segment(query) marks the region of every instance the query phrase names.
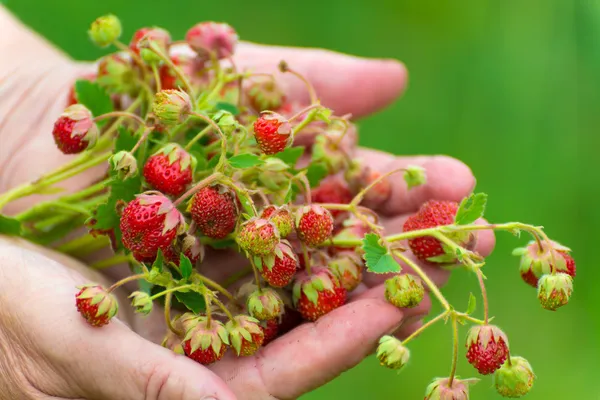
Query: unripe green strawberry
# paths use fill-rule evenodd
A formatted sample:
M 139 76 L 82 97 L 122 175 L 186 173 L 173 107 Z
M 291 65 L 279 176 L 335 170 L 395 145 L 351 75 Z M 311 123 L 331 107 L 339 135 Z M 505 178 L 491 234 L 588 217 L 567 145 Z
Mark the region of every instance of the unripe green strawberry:
M 95 327 L 100 327 L 106 325 L 118 313 L 118 304 L 117 300 L 113 294 L 106 291 L 102 286 L 93 284 L 88 284 L 77 287 L 81 290 L 76 294 L 76 305 L 77 309 L 82 316 L 91 325 Z
M 401 275 L 397 275 L 385 281 L 385 297 L 390 303 L 400 308 L 409 308 L 416 307 L 424 299 L 425 290 L 420 279 L 410 274 L 405 274 Z
M 102 58 L 98 64 L 98 72 L 96 82 L 105 89 L 109 94 L 122 94 L 133 95 L 139 90 L 138 77 L 131 61 L 118 54 L 112 54 Z
M 223 324 L 217 320 L 211 320 L 209 326 L 207 318 L 202 316 L 198 317 L 191 314 L 187 314 L 181 317 L 182 325 L 186 334 L 183 340 L 183 348 L 185 355 L 195 361 L 204 365 L 209 365 L 222 358 L 226 350 L 226 345 L 229 345 L 229 333 Z
M 265 207 L 261 213 L 261 218 L 270 220 L 277 228 L 280 234 L 280 238 L 285 238 L 292 232 L 294 224 L 293 219 L 291 213 L 288 208 L 284 206 L 279 207 L 272 205 L 268 205 L 270 206 Z
M 192 109 L 192 105 L 189 95 L 185 92 L 181 90 L 166 89 L 159 92 L 155 95 L 153 106 L 153 112 L 160 123 L 166 126 L 172 126 L 183 122 L 188 116 Z
M 385 335 L 379 341 L 379 345 L 377 349 L 376 355 L 381 365 L 391 369 L 398 370 L 405 366 L 408 362 L 410 357 L 410 350 L 404 346 L 401 341 L 394 337 Z
M 112 168 L 116 172 L 119 179 L 124 180 L 128 179 L 137 175 L 138 170 L 137 161 L 135 157 L 129 151 L 122 150 L 112 155 L 109 160 Z
M 309 205 L 301 208 L 297 211 L 295 225 L 299 239 L 309 246 L 315 247 L 331 238 L 333 230 L 333 218 L 330 212 L 326 209 L 318 205 Z
M 279 232 L 273 223 L 265 219 L 259 218 L 252 218 L 243 224 L 237 236 L 236 241 L 243 250 L 252 255 L 261 256 L 266 256 L 274 253 L 276 247 L 280 240 Z
M 102 48 L 106 47 L 113 43 L 121 36 L 122 30 L 122 26 L 120 20 L 114 15 L 110 14 L 98 18 L 92 23 L 88 33 L 91 40 L 98 46 Z
M 462 380 L 455 378 L 450 386 L 449 383 L 449 378 L 437 378 L 427 387 L 424 400 L 469 400 L 469 385 L 476 383 L 478 380 L 474 379 Z
M 148 293 L 139 291 L 135 291 L 128 297 L 131 299 L 131 303 L 136 312 L 144 315 L 148 315 L 152 311 L 153 307 L 153 302 Z
M 260 112 L 268 110 L 271 111 L 277 111 L 282 105 L 285 100 L 284 94 L 279 87 L 273 77 L 257 76 L 251 80 L 246 91 L 248 100 L 251 106 L 255 111 Z
M 161 28 L 153 27 L 144 32 L 143 36 L 137 40 L 136 46 L 139 51 L 140 56 L 144 62 L 150 65 L 156 65 L 162 63 L 163 59 L 157 54 L 156 49 L 165 56 L 168 57 L 169 52 L 169 48 L 171 44 L 171 38 L 169 32 Z
M 501 396 L 511 398 L 518 398 L 527 394 L 531 389 L 535 379 L 535 375 L 529 362 L 522 357 L 515 356 L 510 357 L 510 361 L 505 362 L 502 367 L 495 372 L 493 381 L 497 391 Z
M 313 267 L 311 275 L 304 271 L 300 272 L 297 276 L 293 288 L 293 301 L 296 308 L 301 314 L 303 318 L 310 321 L 314 321 L 335 309 L 345 304 L 347 297 L 347 292 L 341 285 L 338 279 L 329 269 L 322 267 Z
M 467 351 L 466 356 L 470 364 L 474 366 L 481 374 L 487 375 L 492 373 L 502 366 L 509 353 L 507 336 L 497 327 L 492 325 L 476 325 L 469 330 L 466 343 Z
M 256 290 L 249 295 L 247 301 L 247 308 L 250 315 L 255 318 L 262 321 L 278 318 L 282 313 L 284 305 L 283 301 L 277 292 L 270 288 L 265 288 L 260 290 Z
M 362 281 L 363 262 L 360 256 L 354 252 L 350 251 L 345 251 L 338 254 L 328 263 L 328 267 L 338 278 L 343 287 L 349 292 L 355 289 Z
M 227 322 L 226 328 L 229 333 L 230 341 L 231 345 L 236 352 L 238 356 L 250 356 L 256 353 L 262 345 L 264 341 L 264 333 L 262 328 L 259 324 L 258 320 L 249 316 L 241 315 L 237 315 L 234 319 Z
M 563 272 L 568 274 L 574 278 L 576 274 L 576 267 L 574 259 L 570 255 L 570 249 L 555 242 L 542 241 L 538 243 L 537 241 L 531 241 L 526 247 L 518 248 L 513 251 L 513 255 L 521 256 L 520 267 L 520 273 L 523 280 L 528 284 L 534 287 L 538 287 L 538 282 L 542 275 L 551 273 L 553 269 L 558 272 Z
M 573 291 L 573 286 L 572 277 L 565 273 L 558 273 L 554 274 L 547 274 L 542 276 L 538 283 L 538 298 L 543 308 L 554 311 L 568 303 Z

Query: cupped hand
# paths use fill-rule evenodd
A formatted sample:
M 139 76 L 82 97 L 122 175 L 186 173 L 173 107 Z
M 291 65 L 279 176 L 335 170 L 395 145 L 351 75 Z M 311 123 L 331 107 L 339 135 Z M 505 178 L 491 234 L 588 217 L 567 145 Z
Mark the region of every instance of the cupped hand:
M 65 267 L 71 260 L 59 264 L 50 260 L 38 249 L 23 250 L 22 245 L 2 244 L 0 270 L 6 290 L 0 292 L 0 309 L 15 311 L 8 314 L 0 312 L 0 344 L 9 350 L 14 364 L 23 367 L 13 368 L 12 382 L 0 377 L 0 387 L 25 388 L 34 400 L 43 397 L 107 399 L 178 399 L 214 397 L 218 399 L 293 399 L 327 382 L 358 363 L 373 350 L 380 336 L 391 333 L 405 335 L 416 328 L 429 309 L 428 298 L 416 309 L 400 310 L 384 301 L 382 283 L 386 276 L 366 275 L 363 285 L 346 305 L 312 323 L 304 324 L 266 346 L 253 357 L 238 359 L 230 355 L 209 370 L 167 351 L 135 334 L 126 324 L 155 342 L 162 325 L 151 318 L 140 323 L 121 312 L 121 320 L 102 329 L 91 328 L 77 315 L 74 305 L 75 285 L 89 280 Z M 0 172 L 0 192 L 38 176 L 69 159 L 55 150 L 50 133 L 54 119 L 63 109 L 62 98 L 77 75 L 87 67 L 74 64 L 59 54 L 48 51 L 46 70 L 15 68 L 16 82 L 0 79 L 0 86 L 11 84 L 19 88 L 0 101 Z M 400 95 L 406 84 L 406 71 L 400 63 L 390 60 L 367 60 L 321 50 L 297 49 L 244 44 L 239 47 L 236 61 L 238 66 L 271 73 L 282 58 L 312 82 L 324 104 L 340 114 L 366 115 L 384 107 Z M 376 169 L 386 172 L 408 165 L 419 165 L 426 169 L 428 183 L 408 192 L 402 177 L 392 176 L 392 197 L 377 210 L 385 217 L 383 222 L 388 233 L 400 231 L 404 220 L 428 199 L 460 200 L 473 189 L 474 179 L 468 167 L 450 157 L 398 157 L 373 150 L 361 149 L 358 154 Z M 301 83 L 291 76 L 278 76 L 290 99 L 306 102 L 307 94 Z M 228 255 L 211 254 L 201 269 L 227 271 L 236 261 Z M 476 251 L 486 256 L 494 245 L 493 235 L 481 232 Z M 438 284 L 443 284 L 449 274 L 438 268 L 421 265 Z M 71 189 L 87 185 L 94 177 L 93 171 L 89 176 L 68 182 Z M 27 200 L 15 205 L 14 212 L 26 204 Z M 122 301 L 122 311 L 127 308 L 126 301 Z

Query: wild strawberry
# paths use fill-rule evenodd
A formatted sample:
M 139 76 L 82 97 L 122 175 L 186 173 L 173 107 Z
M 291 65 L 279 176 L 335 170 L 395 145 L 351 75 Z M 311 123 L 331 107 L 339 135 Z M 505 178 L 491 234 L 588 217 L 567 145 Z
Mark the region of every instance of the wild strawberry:
M 183 122 L 188 116 L 192 109 L 192 104 L 189 95 L 185 92 L 181 90 L 176 90 L 169 89 L 158 92 L 155 96 L 152 109 L 159 122 L 165 126 L 172 126 Z
M 122 180 L 126 180 L 137 175 L 138 169 L 137 161 L 135 157 L 132 153 L 128 151 L 122 150 L 112 155 L 109 159 L 109 163 L 111 167 L 116 173 L 118 179 Z
M 427 387 L 424 400 L 469 400 L 469 385 L 477 382 L 478 380 L 473 379 L 465 380 L 453 379 L 451 386 L 450 383 L 449 378 L 437 378 Z
M 394 337 L 386 335 L 379 340 L 379 345 L 377 349 L 376 355 L 381 365 L 391 369 L 398 370 L 400 369 L 408 363 L 410 356 L 410 351 L 403 345 L 401 341 Z
M 418 230 L 440 226 L 453 224 L 458 208 L 458 203 L 449 201 L 438 201 L 432 200 L 424 204 L 416 214 L 408 218 L 405 223 L 403 228 L 404 232 Z M 455 262 L 457 258 L 452 254 L 448 254 L 440 241 L 430 236 L 424 236 L 408 240 L 408 243 L 411 250 L 417 258 L 424 261 L 443 262 Z M 476 240 L 476 236 L 472 233 L 456 233 L 451 235 L 451 239 L 470 250 L 474 248 Z
M 93 284 L 88 284 L 77 287 L 81 290 L 76 294 L 76 306 L 78 311 L 89 324 L 96 327 L 100 327 L 105 325 L 118 313 L 118 304 L 117 300 L 113 294 L 106 291 L 102 286 Z
M 400 308 L 410 308 L 415 307 L 420 304 L 424 296 L 425 291 L 420 279 L 409 274 L 404 274 L 402 275 L 397 275 L 385 281 L 385 297 L 390 303 Z
M 471 328 L 468 333 L 466 345 L 467 349 L 467 359 L 482 375 L 487 375 L 492 373 L 502 366 L 506 359 L 509 353 L 507 336 L 497 327 L 492 325 L 478 325 Z
M 231 345 L 235 350 L 238 356 L 250 356 L 256 353 L 263 344 L 264 340 L 264 333 L 257 319 L 243 315 L 237 315 L 234 319 L 227 322 L 226 328 L 229 333 L 230 341 Z
M 228 58 L 233 55 L 236 46 L 238 41 L 238 36 L 236 32 L 232 27 L 225 23 L 207 22 L 203 22 L 197 24 L 188 30 L 185 39 L 188 44 L 198 55 L 201 59 L 210 59 L 212 55 L 218 59 Z
M 279 324 L 277 319 L 272 319 L 260 322 L 260 325 L 263 330 L 264 335 L 263 346 L 265 346 L 276 338 L 278 334 L 279 330 Z
M 178 76 L 173 70 L 171 66 L 165 64 L 160 67 L 159 72 L 159 77 L 161 84 L 161 89 L 177 89 L 185 86 Z M 183 70 L 186 75 L 191 75 L 191 70 L 190 72 L 192 62 L 189 58 L 184 55 L 171 55 L 170 57 L 173 64 Z
M 316 135 L 314 139 L 314 143 L 311 149 L 311 161 L 314 163 L 318 163 L 323 165 L 327 168 L 329 175 L 333 175 L 339 173 L 347 166 L 350 156 L 348 152 L 344 151 L 339 142 L 340 140 L 337 135 L 330 136 L 327 130 L 325 132 Z M 304 129 L 301 136 L 304 136 L 307 132 Z
M 347 204 L 348 204 L 352 201 L 353 197 L 348 186 L 340 176 L 336 175 L 334 176 L 329 176 L 321 181 L 320 185 L 312 190 L 312 201 L 316 203 Z M 341 210 L 332 210 L 331 213 L 334 219 L 345 213 Z
M 180 253 L 183 253 L 191 262 L 194 267 L 196 265 L 204 260 L 205 250 L 204 246 L 198 238 L 188 233 L 184 236 L 182 240 L 179 238 L 173 245 L 166 249 L 164 249 L 164 256 L 167 261 L 172 262 L 178 266 L 180 265 L 180 259 L 181 261 Z
M 295 223 L 296 229 L 299 239 L 309 246 L 315 247 L 331 238 L 333 230 L 333 218 L 330 212 L 326 209 L 318 205 L 314 205 L 310 206 L 305 206 L 298 210 Z
M 339 254 L 328 263 L 328 267 L 340 281 L 341 285 L 349 292 L 355 289 L 362 281 L 362 275 L 363 263 L 361 257 L 354 252 L 350 251 L 339 253 Z
M 277 111 L 283 104 L 285 100 L 284 94 L 278 86 L 274 78 L 270 77 L 258 76 L 260 77 L 253 78 L 246 91 L 248 100 L 251 106 L 255 111 L 260 112 L 268 110 L 271 111 Z
M 196 160 L 186 151 L 177 144 L 172 143 L 163 147 L 153 155 L 149 157 L 144 167 L 143 175 L 147 183 L 155 189 L 165 194 L 176 197 L 184 193 L 188 185 L 192 183 Z
M 270 220 L 277 228 L 280 234 L 280 238 L 285 238 L 292 232 L 294 223 L 289 209 L 284 206 L 278 207 L 273 205 L 269 205 L 262 210 L 261 214 L 261 218 Z
M 159 249 L 165 250 L 171 246 L 178 233 L 186 225 L 183 217 L 168 198 L 158 193 L 148 192 L 139 195 L 126 206 L 121 217 L 120 226 L 122 233 L 123 245 L 132 252 L 135 258 L 141 261 L 155 258 Z
M 566 273 L 544 274 L 538 282 L 538 298 L 543 308 L 548 310 L 555 311 L 559 308 L 567 304 L 572 294 L 573 288 L 572 277 Z
M 139 313 L 143 315 L 148 315 L 152 311 L 153 307 L 153 301 L 148 293 L 139 291 L 135 291 L 130 294 L 129 298 L 131 299 L 131 304 L 134 309 L 136 313 Z
M 576 267 L 574 259 L 570 255 L 570 249 L 555 242 L 542 241 L 538 243 L 537 241 L 532 241 L 526 247 L 515 249 L 513 255 L 521 256 L 520 267 L 520 273 L 524 282 L 534 287 L 538 287 L 538 282 L 542 275 L 549 274 L 553 271 L 566 273 L 574 278 L 576 275 Z
M 137 52 L 145 63 L 153 65 L 160 64 L 163 60 L 156 52 L 153 48 L 157 48 L 163 55 L 169 55 L 169 48 L 171 44 L 171 36 L 166 30 L 156 27 L 151 28 L 144 28 L 135 33 L 132 42 L 135 40 L 135 47 L 137 48 Z M 142 33 L 144 34 L 140 37 L 136 37 Z
M 243 250 L 252 255 L 261 256 L 266 256 L 273 253 L 280 240 L 279 232 L 273 223 L 265 219 L 259 218 L 252 218 L 243 224 L 237 236 L 236 241 Z
M 216 185 L 203 188 L 196 193 L 192 199 L 191 206 L 191 215 L 193 220 L 196 224 L 199 231 L 205 236 L 215 239 L 221 239 L 233 232 L 236 226 L 239 215 L 239 211 L 235 195 L 226 187 L 221 185 Z
M 69 89 L 69 91 L 67 99 L 67 107 L 72 105 L 75 104 L 79 103 L 79 99 L 78 101 L 76 91 L 75 85 L 75 81 L 72 86 Z M 93 82 L 95 81 L 97 76 L 96 73 L 88 73 L 80 76 L 77 80 L 83 80 Z
M 387 177 L 382 179 L 368 190 L 364 193 L 363 202 L 370 207 L 377 207 L 388 201 L 391 195 L 392 187 L 389 177 Z M 370 167 L 366 166 L 363 171 L 360 182 L 361 190 L 366 188 L 377 180 L 382 176 L 382 173 Z
M 273 255 L 266 256 L 259 260 L 258 267 L 263 278 L 273 287 L 283 287 L 290 283 L 297 270 L 298 264 L 298 259 L 291 246 L 286 240 L 282 240 L 277 246 Z
M 199 363 L 205 365 L 211 364 L 221 359 L 226 351 L 226 347 L 229 343 L 229 333 L 223 324 L 219 321 L 214 319 L 209 322 L 206 317 L 201 316 L 199 317 L 185 314 L 181 319 L 186 334 L 183 340 L 183 349 L 186 356 Z
M 292 130 L 290 122 L 279 114 L 268 112 L 270 113 L 262 113 L 260 117 L 254 122 L 254 134 L 259 147 L 264 154 L 270 155 L 278 153 L 284 150 L 291 145 L 292 139 Z
M 522 357 L 514 356 L 510 358 L 510 362 L 505 362 L 502 367 L 495 372 L 493 381 L 496 389 L 499 394 L 504 397 L 517 398 L 524 396 L 531 390 L 535 379 L 535 375 L 529 362 Z
M 59 150 L 65 154 L 74 154 L 82 152 L 87 149 L 93 147 L 97 140 L 99 135 L 99 130 L 93 119 L 91 111 L 81 104 L 76 104 L 66 108 L 54 125 L 53 133 L 54 140 Z
M 366 234 L 372 230 L 362 221 L 356 218 L 352 218 L 344 221 L 340 230 L 334 233 L 333 240 L 336 241 L 353 240 L 351 241 L 362 240 Z M 342 252 L 352 251 L 356 251 L 356 247 L 329 246 L 328 249 L 331 255 L 335 255 Z
M 347 292 L 341 285 L 337 277 L 331 271 L 326 268 L 320 267 L 313 267 L 311 275 L 304 271 L 298 274 L 293 287 L 293 300 L 295 308 L 299 311 L 304 319 L 311 321 L 315 321 L 322 316 L 339 307 L 345 304 L 347 296 Z
M 98 64 L 98 73 L 96 82 L 105 89 L 108 93 L 123 94 L 127 94 L 132 95 L 136 93 L 139 87 L 137 73 L 134 69 L 131 61 L 118 54 L 113 54 L 103 57 Z
M 283 301 L 276 291 L 270 288 L 264 288 L 266 289 L 256 290 L 249 295 L 246 303 L 249 314 L 256 319 L 263 321 L 277 318 L 281 315 L 284 306 Z
M 122 26 L 120 20 L 114 15 L 109 14 L 98 18 L 92 23 L 88 33 L 91 40 L 98 46 L 104 48 L 115 42 L 120 36 L 122 32 Z

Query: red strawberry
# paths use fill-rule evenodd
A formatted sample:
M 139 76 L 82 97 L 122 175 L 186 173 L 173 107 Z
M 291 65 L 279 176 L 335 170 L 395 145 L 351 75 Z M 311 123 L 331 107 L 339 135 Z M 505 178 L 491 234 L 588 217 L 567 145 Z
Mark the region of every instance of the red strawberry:
M 221 359 L 226 351 L 226 347 L 229 343 L 229 335 L 223 324 L 217 320 L 211 320 L 209 326 L 207 318 L 202 316 L 198 317 L 190 314 L 185 314 L 181 319 L 186 335 L 183 341 L 183 348 L 185 355 L 195 361 L 204 365 L 209 365 Z
M 264 337 L 263 342 L 263 346 L 265 346 L 276 338 L 278 334 L 279 328 L 279 324 L 277 319 L 269 319 L 271 320 L 263 321 L 259 324 L 263 330 Z
M 264 154 L 270 155 L 278 153 L 284 150 L 291 145 L 292 137 L 292 131 L 291 124 L 281 115 L 274 113 L 263 113 L 256 121 L 254 124 L 254 134 L 257 142 L 261 150 Z
M 424 204 L 416 214 L 408 218 L 405 223 L 403 228 L 404 232 L 432 228 L 438 226 L 453 224 L 458 207 L 457 202 L 431 200 Z M 409 246 L 414 255 L 419 259 L 425 261 L 434 261 L 428 259 L 436 257 L 440 257 L 435 261 L 440 262 L 452 262 L 456 260 L 453 254 L 446 254 L 445 250 L 440 241 L 430 236 L 424 236 L 408 240 Z M 474 248 L 476 236 L 472 233 L 458 233 L 451 236 L 450 238 L 470 250 Z
M 145 37 L 148 32 L 153 28 L 145 27 L 136 31 L 133 36 L 130 42 L 129 46 L 132 51 L 139 55 L 140 51 L 139 47 L 138 49 L 138 44 L 141 39 Z
M 76 295 L 76 305 L 77 309 L 90 325 L 97 327 L 103 326 L 109 323 L 110 319 L 116 315 L 118 310 L 118 302 L 112 293 L 109 293 L 100 285 L 89 284 L 78 287 L 80 290 Z
M 177 144 L 168 144 L 149 157 L 144 167 L 143 174 L 146 182 L 155 189 L 164 193 L 175 197 L 183 194 L 187 187 L 193 181 L 193 172 L 196 162 L 194 158 Z
M 278 110 L 281 107 L 285 100 L 284 94 L 278 86 L 273 76 L 271 77 L 258 76 L 251 81 L 246 92 L 248 100 L 251 106 L 255 111 L 260 112 L 267 110 L 274 111 Z
M 329 270 L 323 267 L 315 267 L 310 275 L 305 271 L 301 272 L 297 277 L 293 287 L 293 301 L 296 308 L 301 314 L 303 318 L 310 321 L 314 321 L 333 310 L 345 304 L 347 296 L 347 291 L 341 285 L 337 277 Z
M 337 175 L 335 176 L 330 176 L 321 181 L 320 185 L 316 188 L 312 190 L 312 201 L 316 203 L 347 204 L 348 204 L 352 201 L 353 197 L 348 186 L 344 181 L 341 176 Z M 334 219 L 345 213 L 341 210 L 332 210 L 331 213 Z
M 238 356 L 250 356 L 256 353 L 263 344 L 264 340 L 264 333 L 262 328 L 259 324 L 258 320 L 249 316 L 241 315 L 237 315 L 234 319 L 227 322 L 226 327 L 228 331 L 231 345 L 235 350 Z
M 313 205 L 311 206 L 306 206 L 298 210 L 295 223 L 296 229 L 299 239 L 309 246 L 315 247 L 327 240 L 331 238 L 333 230 L 333 219 L 331 213 L 322 207 L 317 205 Z
M 169 65 L 165 64 L 160 67 L 159 71 L 159 75 L 162 89 L 177 89 L 184 86 L 177 75 Z M 186 75 L 190 75 L 191 64 L 191 60 L 187 57 L 183 55 L 172 55 L 170 57 L 173 64 L 183 70 Z
M 280 237 L 283 238 L 287 237 L 293 230 L 293 221 L 292 216 L 288 208 L 284 206 L 280 207 L 269 205 L 263 209 L 261 214 L 261 218 L 268 219 L 275 224 L 280 234 Z
M 259 218 L 252 218 L 243 224 L 238 234 L 236 239 L 239 245 L 243 250 L 252 255 L 262 256 L 266 256 L 273 253 L 280 240 L 279 232 L 273 223 L 265 219 Z
M 273 255 L 262 258 L 258 266 L 264 279 L 273 287 L 283 287 L 290 283 L 297 270 L 298 264 L 298 259 L 291 246 L 286 240 L 282 240 L 277 246 Z
M 576 275 L 576 267 L 574 259 L 569 255 L 570 249 L 555 242 L 542 241 L 542 249 L 537 242 L 532 240 L 526 247 L 515 249 L 512 254 L 521 256 L 520 267 L 520 273 L 523 280 L 528 284 L 537 288 L 539 279 L 544 275 L 552 272 L 552 265 L 555 263 L 554 269 L 558 272 L 568 273 L 573 279 Z
M 216 239 L 222 239 L 234 231 L 239 216 L 239 212 L 235 195 L 226 187 L 221 185 L 215 185 L 202 188 L 194 196 L 191 203 L 191 215 L 193 220 L 196 224 L 199 231 L 205 236 Z
M 185 39 L 188 44 L 198 55 L 201 59 L 210 59 L 212 54 L 218 59 L 228 58 L 233 55 L 236 46 L 238 41 L 238 36 L 236 32 L 229 24 L 213 22 L 208 21 L 199 23 L 189 29 L 186 34 Z
M 121 217 L 120 226 L 124 246 L 131 251 L 136 259 L 143 261 L 155 258 L 159 248 L 164 251 L 170 247 L 177 236 L 178 232 L 185 224 L 183 217 L 168 198 L 156 192 L 148 192 L 138 196 L 126 206 Z
M 181 241 L 181 243 L 178 241 L 164 251 L 165 259 L 179 266 L 180 262 L 180 253 L 182 253 L 191 261 L 192 265 L 196 265 L 204 259 L 205 251 L 204 245 L 203 245 L 198 238 L 188 233 Z
M 466 343 L 467 351 L 466 355 L 469 363 L 475 367 L 481 374 L 486 375 L 490 374 L 500 368 L 505 361 L 509 353 L 508 346 L 508 340 L 506 336 L 498 327 L 491 325 L 478 325 L 471 328 L 468 334 Z
M 93 119 L 91 111 L 81 104 L 75 104 L 68 107 L 55 122 L 52 134 L 55 142 L 60 151 L 66 154 L 74 154 L 79 153 L 93 146 L 97 140 L 99 135 L 99 130 Z

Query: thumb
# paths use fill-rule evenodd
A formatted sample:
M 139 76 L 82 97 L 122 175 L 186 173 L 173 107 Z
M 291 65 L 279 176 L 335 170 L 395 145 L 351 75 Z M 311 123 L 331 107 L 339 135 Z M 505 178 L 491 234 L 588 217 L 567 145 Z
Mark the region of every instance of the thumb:
M 99 329 L 86 326 L 85 341 L 75 345 L 74 354 L 85 354 L 85 358 L 79 358 L 77 371 L 83 371 L 78 382 L 84 397 L 96 399 L 149 400 L 209 400 L 235 400 L 236 398 L 223 381 L 210 371 L 184 356 L 179 355 L 146 340 L 131 331 L 119 321 L 114 321 L 109 326 Z

